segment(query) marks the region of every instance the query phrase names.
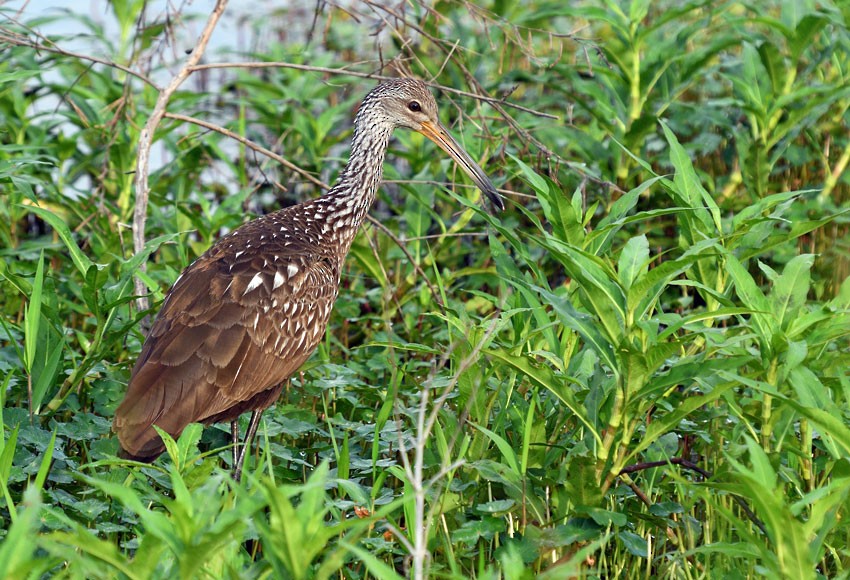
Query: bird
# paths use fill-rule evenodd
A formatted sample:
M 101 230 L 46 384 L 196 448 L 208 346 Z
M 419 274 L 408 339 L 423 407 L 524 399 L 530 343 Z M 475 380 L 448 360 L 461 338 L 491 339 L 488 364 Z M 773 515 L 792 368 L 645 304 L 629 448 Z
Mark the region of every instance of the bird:
M 277 400 L 287 379 L 309 358 L 323 337 L 338 293 L 343 264 L 358 231 L 374 201 L 382 179 L 384 158 L 394 129 L 402 127 L 419 132 L 437 144 L 465 171 L 497 211 L 504 210 L 504 200 L 484 172 L 441 123 L 435 98 L 424 81 L 412 78 L 398 78 L 381 82 L 366 95 L 356 114 L 349 160 L 328 193 L 251 220 L 220 239 L 183 271 L 167 294 L 131 372 L 125 397 L 114 413 L 113 428 L 120 445 L 119 457 L 150 463 L 166 450 L 154 424 L 176 439 L 189 423 L 231 422 L 233 478 L 240 480 L 245 456 L 264 411 Z M 240 448 L 238 417 L 252 411 L 245 437 Z

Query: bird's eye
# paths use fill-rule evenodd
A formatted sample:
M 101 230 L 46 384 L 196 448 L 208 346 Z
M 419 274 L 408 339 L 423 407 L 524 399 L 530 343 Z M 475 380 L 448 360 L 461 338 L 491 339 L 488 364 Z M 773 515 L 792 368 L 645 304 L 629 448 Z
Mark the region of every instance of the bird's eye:
M 420 112 L 421 110 L 421 106 L 419 102 L 415 101 L 412 101 L 408 103 L 408 109 L 413 112 Z

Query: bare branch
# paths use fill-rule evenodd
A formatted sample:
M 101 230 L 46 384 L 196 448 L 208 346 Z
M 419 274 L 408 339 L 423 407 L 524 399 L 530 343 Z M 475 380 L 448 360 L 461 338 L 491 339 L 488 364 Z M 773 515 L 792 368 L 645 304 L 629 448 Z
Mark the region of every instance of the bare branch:
M 270 158 L 303 177 L 320 188 L 326 190 L 330 189 L 330 186 L 314 176 L 309 172 L 292 163 L 276 153 L 246 138 L 223 127 L 207 121 L 192 117 L 180 114 L 165 112 L 164 117 L 197 125 L 222 134 L 239 142 L 249 148 Z
M 143 250 L 145 243 L 145 227 L 149 194 L 149 158 L 155 132 L 166 112 L 167 104 L 174 93 L 192 72 L 192 67 L 198 63 L 203 55 L 213 31 L 227 4 L 227 0 L 218 0 L 197 43 L 186 62 L 172 79 L 168 86 L 161 90 L 151 115 L 140 133 L 137 157 L 135 180 L 136 200 L 134 209 L 133 230 L 134 251 L 138 253 Z M 140 276 L 134 279 L 138 310 L 143 311 L 148 308 L 145 285 Z M 140 270 L 145 271 L 145 264 L 141 263 Z
M 464 463 L 462 459 L 445 466 L 433 477 L 426 482 L 424 478 L 425 451 L 440 410 L 455 387 L 460 377 L 478 358 L 481 351 L 498 328 L 499 320 L 497 315 L 486 330 L 482 338 L 459 364 L 457 370 L 432 405 L 430 415 L 428 411 L 431 387 L 426 383 L 421 391 L 417 412 L 413 452 L 414 458 L 412 464 L 407 456 L 407 450 L 403 444 L 403 438 L 399 423 L 399 440 L 401 457 L 414 497 L 413 548 L 410 553 L 412 560 L 413 578 L 419 580 L 427 577 L 427 566 L 430 556 L 427 546 L 427 539 L 430 527 L 430 515 L 426 515 L 426 496 L 431 488 L 439 483 L 444 475 L 458 468 Z M 437 366 L 431 373 L 428 382 L 432 381 L 436 371 Z M 439 365 L 443 366 L 448 358 L 448 352 Z M 454 440 L 449 447 L 449 454 L 454 444 Z
M 5 43 L 12 45 L 31 48 L 40 52 L 46 52 L 90 62 L 100 64 L 120 70 L 144 82 L 155 89 L 161 90 L 150 78 L 139 72 L 131 68 L 109 60 L 89 55 L 66 50 L 63 49 L 54 44 L 48 44 L 34 41 L 22 35 L 0 28 L 0 44 Z
M 381 81 L 395 78 L 389 76 L 352 70 L 345 68 L 331 68 L 283 62 L 223 62 L 201 64 L 191 67 L 192 71 L 206 70 L 220 68 L 283 68 L 334 75 L 340 75 Z M 487 103 L 500 105 L 522 111 L 539 117 L 560 120 L 557 115 L 542 112 L 500 99 L 481 94 L 469 92 L 426 81 L 427 85 L 442 92 L 454 94 Z

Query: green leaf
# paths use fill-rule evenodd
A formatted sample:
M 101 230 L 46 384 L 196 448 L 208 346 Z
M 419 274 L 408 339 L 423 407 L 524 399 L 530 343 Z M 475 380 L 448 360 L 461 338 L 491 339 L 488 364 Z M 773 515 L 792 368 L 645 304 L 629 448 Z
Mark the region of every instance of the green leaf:
M 843 309 L 850 309 L 850 277 L 847 277 L 842 283 L 834 298 L 827 303 L 829 307 L 840 310 Z
M 177 450 L 179 459 L 175 461 L 176 465 L 180 466 L 181 470 L 185 468 L 190 459 L 198 455 L 198 442 L 200 441 L 203 431 L 203 426 L 199 423 L 191 423 L 184 428 L 177 441 Z
M 54 429 L 49 443 L 43 455 L 41 463 L 33 485 L 40 493 L 43 489 L 52 461 L 55 446 L 57 431 Z
M 642 23 L 646 17 L 648 13 L 650 5 L 650 0 L 631 0 L 629 4 L 629 22 L 636 25 Z
M 625 226 L 632 223 L 650 220 L 654 216 L 679 213 L 681 209 L 676 208 L 653 211 L 641 212 L 630 215 L 635 208 L 641 195 L 663 178 L 656 176 L 642 183 L 617 199 L 611 206 L 607 215 L 601 219 L 587 236 L 586 248 L 589 253 L 600 255 L 609 248 L 618 233 Z
M 503 486 L 509 494 L 519 498 L 523 496 L 522 480 L 519 475 L 503 463 L 487 459 L 482 459 L 469 464 L 479 473 L 483 479 L 492 482 L 496 482 Z
M 790 231 L 779 229 L 764 242 L 756 247 L 743 250 L 740 257 L 742 261 L 758 255 L 762 255 L 774 248 L 805 235 L 850 213 L 850 208 L 839 211 L 825 217 L 813 220 L 796 220 L 791 224 Z
M 569 386 L 565 384 L 565 379 L 557 377 L 553 371 L 546 367 L 533 367 L 526 357 L 513 355 L 503 349 L 490 349 L 485 352 L 492 357 L 498 359 L 526 376 L 537 385 L 553 393 L 563 404 L 569 408 L 579 421 L 583 423 L 593 435 L 599 445 L 603 443 L 595 426 L 589 419 L 583 406 L 579 404 Z
M 776 320 L 771 314 L 769 302 L 750 274 L 733 255 L 727 254 L 725 258 L 727 271 L 735 285 L 738 296 L 743 304 L 752 310 L 752 319 L 764 349 L 769 351 L 775 331 Z
M 831 414 L 835 415 L 839 414 L 831 398 L 830 394 L 818 377 L 810 368 L 801 365 L 794 368 L 789 373 L 788 380 L 794 390 L 798 402 L 807 407 L 816 408 L 828 411 L 835 409 Z
M 617 536 L 629 553 L 640 558 L 649 558 L 649 553 L 648 544 L 646 539 L 632 532 L 623 529 L 622 531 L 618 532 Z
M 673 322 L 657 335 L 656 340 L 659 341 L 665 340 L 679 331 L 683 327 L 707 320 L 716 320 L 738 315 L 743 315 L 751 313 L 750 308 L 720 308 L 707 312 L 697 312 L 688 316 L 679 318 Z
M 163 430 L 158 425 L 153 425 L 153 427 L 160 436 L 165 444 L 166 450 L 169 456 L 177 469 L 179 469 L 181 464 L 181 457 L 179 449 L 175 440 L 171 435 Z
M 549 184 L 544 177 L 537 174 L 533 169 L 518 158 L 511 154 L 508 154 L 520 168 L 523 176 L 531 186 L 538 194 L 543 193 L 545 194 L 549 192 Z
M 618 276 L 621 284 L 624 289 L 628 290 L 632 285 L 641 275 L 646 273 L 650 261 L 649 254 L 649 245 L 645 235 L 642 235 L 630 238 L 621 251 L 618 263 Z
M 505 499 L 503 500 L 496 500 L 476 505 L 475 509 L 477 512 L 489 514 L 501 514 L 509 511 L 516 503 L 516 501 L 512 499 Z
M 490 540 L 497 534 L 505 530 L 505 525 L 503 520 L 486 516 L 479 520 L 471 520 L 467 521 L 459 528 L 452 532 L 451 536 L 453 543 L 460 543 L 473 544 L 480 539 Z
M 708 405 L 722 396 L 736 386 L 737 382 L 730 382 L 717 386 L 709 393 L 699 396 L 690 396 L 676 406 L 674 410 L 654 419 L 646 428 L 646 432 L 639 442 L 629 450 L 628 461 L 636 457 L 664 434 L 677 428 L 682 420 L 698 409 Z
M 263 548 L 272 564 L 278 577 L 306 578 L 314 561 L 325 550 L 330 539 L 340 533 L 340 529 L 325 524 L 325 519 L 329 509 L 325 505 L 326 495 L 325 486 L 328 474 L 328 467 L 326 461 L 318 466 L 306 484 L 298 486 L 283 486 L 277 487 L 267 481 L 263 482 L 263 492 L 268 502 L 269 511 L 267 519 L 263 518 L 258 519 L 255 524 L 260 531 Z M 296 506 L 292 499 L 300 494 L 300 501 Z M 356 525 L 358 521 L 353 519 L 345 525 Z
M 783 90 L 785 79 L 786 66 L 784 61 L 777 48 L 770 41 L 766 40 L 759 45 L 757 49 L 762 65 L 766 71 L 769 79 L 771 83 L 771 87 L 774 94 L 778 94 Z
M 596 524 L 605 527 L 611 526 L 620 527 L 627 525 L 629 518 L 624 514 L 600 508 L 583 506 L 576 509 L 577 513 L 582 513 L 587 515 L 593 519 Z
M 500 451 L 507 464 L 513 472 L 519 476 L 522 475 L 517 457 L 511 445 L 502 437 L 496 433 L 480 425 L 470 422 L 471 425 L 483 433 L 494 442 Z
M 0 452 L 0 487 L 3 493 L 10 519 L 14 523 L 17 517 L 15 505 L 9 489 L 9 478 L 13 460 L 16 449 L 20 423 L 18 423 L 12 429 L 8 437 L 3 442 Z M 0 439 L 4 438 L 5 430 L 0 433 Z M 0 572 L 2 568 L 0 565 Z
M 47 552 L 65 561 L 66 565 L 69 569 L 85 568 L 86 564 L 91 565 L 90 562 L 97 562 L 97 566 L 104 575 L 120 573 L 133 580 L 149 577 L 141 572 L 137 561 L 129 562 L 127 558 L 113 541 L 101 539 L 92 534 L 91 531 L 79 525 L 74 525 L 74 532 L 54 532 L 40 538 L 40 543 Z
M 693 230 L 699 231 L 708 238 L 723 233 L 719 208 L 711 196 L 702 185 L 684 148 L 679 144 L 678 139 L 663 121 L 661 125 L 670 148 L 670 159 L 677 172 L 674 179 L 676 196 L 682 204 L 692 209 L 696 221 L 688 219 L 692 225 L 689 229 L 688 243 L 693 244 L 699 241 Z
M 342 541 L 340 541 L 340 545 L 358 558 L 372 574 L 376 578 L 392 580 L 403 580 L 403 577 L 398 574 L 394 569 L 377 558 L 370 552 L 359 547 L 359 546 Z
M 627 307 L 633 320 L 642 320 L 649 316 L 656 306 L 659 298 L 669 286 L 670 282 L 690 269 L 695 262 L 702 259 L 712 259 L 714 256 L 705 252 L 695 252 L 679 258 L 666 260 L 651 269 L 640 274 L 632 283 L 627 296 Z
M 618 344 L 622 338 L 626 316 L 626 297 L 617 280 L 616 275 L 602 259 L 553 238 L 534 238 L 544 247 L 548 249 L 563 265 L 567 274 L 578 282 L 582 303 L 589 312 L 600 320 L 610 341 L 614 344 Z
M 0 545 L 0 578 L 25 578 L 40 577 L 38 570 L 44 571 L 53 566 L 53 560 L 44 561 L 34 557 L 38 544 L 34 540 L 37 536 L 39 521 L 39 515 L 42 509 L 42 503 L 39 491 L 33 487 L 25 491 L 22 503 L 23 508 L 12 521 L 7 533 Z
M 771 491 L 776 489 L 777 483 L 777 473 L 773 468 L 767 455 L 758 443 L 754 439 L 747 437 L 746 442 L 749 453 L 750 462 L 752 466 L 751 473 L 756 480 L 762 485 L 765 490 Z
M 345 480 L 350 477 L 350 450 L 349 433 L 347 430 L 344 434 L 343 439 L 342 446 L 338 455 L 337 456 L 337 474 L 339 478 Z
M 146 262 L 151 254 L 163 245 L 182 237 L 187 232 L 178 232 L 176 233 L 166 234 L 158 236 L 147 241 L 142 250 L 121 262 L 121 268 L 122 280 L 134 276 L 142 263 Z
M 534 424 L 534 415 L 537 403 L 537 390 L 535 390 L 532 395 L 525 418 L 524 419 L 520 466 L 520 472 L 524 477 L 527 472 L 529 452 Z
M 770 310 L 775 316 L 781 328 L 787 328 L 797 319 L 804 304 L 810 288 L 810 271 L 814 261 L 814 254 L 803 254 L 793 257 L 786 265 L 782 274 L 773 281 L 773 287 L 769 297 Z
M 797 24 L 792 38 L 789 43 L 792 62 L 796 62 L 805 50 L 812 46 L 814 37 L 822 31 L 825 26 L 829 23 L 828 19 L 823 16 L 816 14 L 806 14 Z
M 55 381 L 61 360 L 64 353 L 65 341 L 60 339 L 59 343 L 52 345 L 47 341 L 49 354 L 44 366 L 40 369 L 32 391 L 32 406 L 34 414 L 39 414 L 41 410 L 41 406 L 47 392 L 50 387 Z
M 44 269 L 44 253 L 42 250 L 39 260 L 32 288 L 32 292 L 29 298 L 25 313 L 25 359 L 24 363 L 28 373 L 32 375 L 41 323 L 41 316 L 42 296 Z
M 570 551 L 568 561 L 559 561 L 557 565 L 550 566 L 546 571 L 536 576 L 537 580 L 560 580 L 564 578 L 569 578 L 580 577 L 586 573 L 587 562 L 592 559 L 594 555 L 602 552 L 612 535 L 606 534 L 593 541 L 586 544 L 576 551 Z
M 544 335 L 552 352 L 558 352 L 560 343 L 555 329 L 550 322 L 548 314 L 528 281 L 529 276 L 521 271 L 514 260 L 509 257 L 503 245 L 495 236 L 490 236 L 490 247 L 492 255 L 502 279 L 514 286 L 518 291 L 530 309 L 538 328 Z
M 534 287 L 554 308 L 564 326 L 578 332 L 588 344 L 611 369 L 617 372 L 619 368 L 615 356 L 614 345 L 600 330 L 592 316 L 577 311 L 568 299 L 540 288 Z
M 566 480 L 564 484 L 571 502 L 578 506 L 597 507 L 601 504 L 603 497 L 596 472 L 598 467 L 595 458 L 584 456 L 576 456 L 569 462 Z
M 85 277 L 90 267 L 94 265 L 82 251 L 77 244 L 70 229 L 60 218 L 51 212 L 43 208 L 32 206 L 22 206 L 28 211 L 37 215 L 51 226 L 56 232 L 65 245 L 69 252 L 72 260 L 80 274 Z
M 785 398 L 785 403 L 795 408 L 797 412 L 806 417 L 826 434 L 830 436 L 841 448 L 846 458 L 850 455 L 850 429 L 842 419 L 824 410 L 806 406 L 791 399 Z

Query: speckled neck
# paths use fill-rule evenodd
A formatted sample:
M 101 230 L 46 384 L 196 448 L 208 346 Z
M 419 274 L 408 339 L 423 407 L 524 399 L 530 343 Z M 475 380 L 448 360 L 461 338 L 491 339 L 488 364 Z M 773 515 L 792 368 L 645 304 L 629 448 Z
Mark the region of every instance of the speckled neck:
M 394 125 L 380 113 L 374 102 L 366 98 L 356 117 L 349 161 L 340 174 L 336 183 L 329 192 L 317 200 L 317 204 L 323 211 L 327 226 L 336 233 L 336 242 L 347 252 L 374 201 L 382 179 L 384 159 Z

